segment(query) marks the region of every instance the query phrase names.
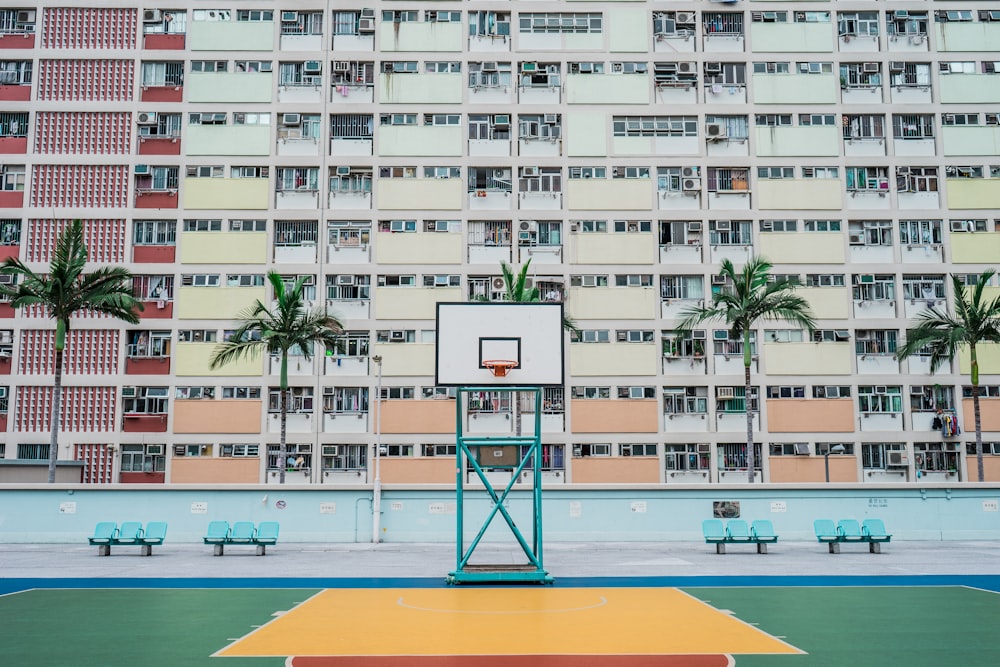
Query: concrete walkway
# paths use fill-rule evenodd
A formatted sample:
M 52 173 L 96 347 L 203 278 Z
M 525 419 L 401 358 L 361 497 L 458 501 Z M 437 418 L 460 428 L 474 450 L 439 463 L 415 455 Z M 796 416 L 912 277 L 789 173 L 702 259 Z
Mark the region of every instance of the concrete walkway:
M 269 548 L 265 557 L 255 557 L 253 547 L 229 546 L 224 557 L 213 557 L 210 545 L 172 544 L 168 541 L 147 558 L 138 555 L 139 547 L 113 547 L 111 557 L 97 557 L 97 548 L 82 544 L 0 545 L 0 570 L 5 578 L 178 578 L 309 577 L 444 578 L 456 565 L 456 547 L 448 544 L 283 544 Z M 716 555 L 713 546 L 702 543 L 549 543 L 544 548 L 544 566 L 554 578 L 647 576 L 930 575 L 1000 575 L 999 542 L 895 542 L 883 546 L 883 554 L 869 554 L 866 545 L 844 545 L 841 555 L 828 554 L 826 546 L 813 542 L 793 542 L 771 545 L 768 555 L 758 555 L 752 546 L 728 546 L 728 554 Z M 515 549 L 485 544 L 476 549 L 474 563 L 503 564 L 524 563 L 524 555 Z

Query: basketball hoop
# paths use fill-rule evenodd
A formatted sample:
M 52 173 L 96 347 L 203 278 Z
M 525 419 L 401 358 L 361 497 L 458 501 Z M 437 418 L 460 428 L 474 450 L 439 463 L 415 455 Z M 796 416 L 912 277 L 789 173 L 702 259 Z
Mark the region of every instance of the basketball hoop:
M 487 369 L 496 377 L 505 377 L 510 370 L 519 366 L 519 362 L 512 360 L 486 360 L 482 362 L 483 366 Z

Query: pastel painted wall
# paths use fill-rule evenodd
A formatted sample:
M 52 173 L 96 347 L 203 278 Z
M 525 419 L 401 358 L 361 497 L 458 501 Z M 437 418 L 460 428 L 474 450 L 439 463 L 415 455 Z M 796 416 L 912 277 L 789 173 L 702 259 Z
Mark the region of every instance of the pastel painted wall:
M 383 359 L 383 375 L 388 376 L 433 376 L 435 365 L 435 347 L 433 343 L 383 343 L 372 345 L 370 351 L 371 356 L 380 355 Z
M 272 103 L 273 89 L 272 73 L 188 72 L 186 76 L 185 88 L 188 102 L 197 103 Z M 234 49 L 240 51 L 244 47 Z
M 571 477 L 574 483 L 641 484 L 654 484 L 660 482 L 660 465 L 657 457 L 583 457 L 571 459 L 570 467 Z
M 987 380 L 982 376 L 1000 374 L 1000 344 L 982 344 L 976 346 L 977 358 L 981 375 L 980 384 L 986 384 Z M 971 370 L 971 360 L 968 348 L 963 346 L 959 351 L 959 373 L 966 376 L 970 374 Z
M 574 210 L 650 210 L 653 201 L 652 196 L 654 184 L 651 179 L 623 179 L 572 179 L 565 182 L 567 208 Z
M 462 233 L 435 232 L 431 233 L 406 233 L 376 232 L 375 237 L 376 262 L 383 264 L 455 264 L 462 262 Z
M 567 74 L 565 86 L 568 104 L 650 104 L 650 78 L 648 74 Z
M 387 400 L 382 402 L 383 412 L 381 424 L 381 431 L 386 434 L 409 433 L 417 433 L 454 434 L 456 425 L 456 406 L 454 400 Z M 412 481 L 419 481 L 419 478 Z
M 570 287 L 569 292 L 568 304 L 570 316 L 575 319 L 634 319 L 639 320 L 656 318 L 658 294 L 654 287 L 593 288 L 581 287 Z
M 189 156 L 269 156 L 271 142 L 270 133 L 270 125 L 187 125 L 184 144 L 185 154 Z
M 739 501 L 742 519 L 770 518 L 783 541 L 802 541 L 816 546 L 812 523 L 817 518 L 883 518 L 896 541 L 925 540 L 1000 540 L 1000 513 L 987 510 L 1000 493 L 996 483 L 970 489 L 947 485 L 853 484 L 835 490 L 770 484 L 764 485 L 710 485 L 610 489 L 583 489 L 575 485 L 556 485 L 545 490 L 542 518 L 547 542 L 688 541 L 703 546 L 701 520 L 711 517 L 712 501 Z M 277 487 L 273 485 L 242 485 L 222 490 L 213 484 L 166 488 L 160 485 L 7 485 L 0 493 L 0 543 L 61 543 L 83 545 L 98 521 L 161 520 L 169 522 L 168 544 L 199 544 L 211 520 L 280 521 L 282 542 L 361 543 L 371 542 L 371 489 L 360 486 Z M 382 540 L 395 543 L 455 542 L 455 511 L 431 512 L 431 507 L 453 507 L 455 499 L 453 481 L 439 489 L 383 488 Z M 492 502 L 485 493 L 468 489 L 465 495 L 466 539 L 472 539 L 480 528 L 473 518 L 486 516 Z M 519 525 L 526 525 L 532 514 L 531 491 L 516 489 L 508 496 L 510 512 Z M 509 532 L 485 539 L 509 541 Z M 646 511 L 634 511 L 638 501 Z
M 260 481 L 260 458 L 177 457 L 170 460 L 169 478 L 171 483 L 180 484 L 254 484 Z
M 750 26 L 749 35 L 755 53 L 814 52 L 833 53 L 834 29 L 830 22 L 822 23 L 812 23 L 794 22 L 776 23 L 752 22 Z
M 996 50 L 996 46 L 1000 41 L 1000 26 L 993 22 L 955 22 L 939 23 L 934 24 L 937 34 L 937 47 L 939 51 L 950 52 L 987 52 Z
M 760 157 L 805 156 L 829 156 L 834 157 L 838 155 L 841 138 L 839 128 L 832 126 L 769 126 L 771 127 L 759 126 L 755 128 L 756 140 L 756 154 Z
M 564 114 L 565 134 L 564 140 L 568 156 L 602 156 L 607 156 L 607 129 L 606 114 L 602 112 L 590 112 L 574 111 Z
M 381 73 L 378 79 L 379 101 L 383 103 L 422 104 L 458 104 L 462 102 L 463 89 L 466 79 L 464 74 L 456 73 Z
M 758 208 L 776 210 L 840 210 L 842 206 L 841 181 L 837 179 L 759 179 L 756 184 L 757 202 Z
M 1000 153 L 1000 126 L 944 126 L 940 128 L 942 141 L 944 156 L 994 156 Z
M 950 178 L 945 180 L 945 189 L 949 207 L 953 209 L 991 209 L 1000 208 L 1000 179 L 954 179 Z
M 769 458 L 770 478 L 772 483 L 826 483 L 826 466 L 823 456 L 780 456 Z M 858 464 L 855 456 L 839 455 L 830 455 L 829 460 L 829 481 L 833 483 L 858 483 Z
M 851 294 L 848 287 L 804 287 L 797 290 L 798 294 L 807 300 L 816 319 L 847 319 L 849 315 L 849 309 Z
M 173 418 L 174 433 L 243 434 L 256 434 L 261 432 L 262 414 L 262 400 L 233 400 L 217 399 L 215 400 L 177 400 L 173 402 Z
M 980 400 L 981 424 L 983 433 L 1000 433 L 1000 398 L 983 398 L 981 395 Z M 963 422 L 959 426 L 966 432 L 966 437 L 973 441 L 975 436 L 974 425 L 974 415 L 973 400 L 969 398 L 962 398 L 962 406 Z M 963 382 L 968 382 L 968 378 L 963 378 Z M 985 437 L 987 441 L 993 438 Z
M 263 372 L 263 355 L 254 359 L 245 359 L 231 363 L 216 370 L 211 370 L 209 361 L 217 346 L 217 343 L 189 342 L 177 342 L 174 350 L 175 370 L 175 375 L 179 377 L 187 376 L 246 377 L 260 376 Z
M 854 402 L 850 397 L 843 399 L 766 399 L 766 413 L 767 431 L 773 433 L 794 433 L 807 432 L 830 433 L 853 433 L 855 429 Z M 772 461 L 782 457 L 773 457 Z
M 572 247 L 575 253 L 574 263 L 585 264 L 651 264 L 657 261 L 657 246 L 652 233 L 606 233 L 604 234 L 577 234 L 572 236 Z
M 842 264 L 845 260 L 845 238 L 842 232 L 810 232 L 806 233 L 788 232 L 761 233 L 759 240 L 760 254 L 775 263 L 810 264 Z
M 180 287 L 177 302 L 177 318 L 185 319 L 233 320 L 246 308 L 256 300 L 262 300 L 266 299 L 265 288 L 261 287 L 221 288 L 187 287 Z
M 379 208 L 391 210 L 413 210 L 417 209 L 434 210 L 461 210 L 466 192 L 462 178 L 438 179 L 390 178 L 378 180 L 376 187 L 377 204 Z
M 973 233 L 957 233 L 950 236 L 952 263 L 969 263 L 995 265 L 1000 254 L 1000 233 L 987 234 Z
M 764 366 L 768 375 L 850 375 L 852 371 L 852 362 L 854 354 L 853 344 L 849 342 L 764 342 Z
M 753 103 L 762 104 L 833 104 L 837 103 L 838 78 L 832 74 L 752 74 Z
M 183 208 L 213 210 L 227 209 L 246 210 L 262 210 L 268 208 L 269 192 L 269 181 L 265 178 L 254 179 L 208 178 L 194 178 L 184 177 L 183 182 Z
M 383 51 L 424 52 L 461 52 L 464 33 L 463 24 L 431 21 L 396 23 L 381 21 L 379 25 L 379 48 Z
M 657 433 L 659 411 L 656 399 L 605 400 L 572 399 L 571 404 L 571 430 L 575 433 Z
M 606 344 L 570 343 L 569 369 L 572 375 L 595 377 L 632 375 L 639 376 L 651 376 L 657 374 L 660 352 L 657 343 L 640 344 L 636 343 L 610 343 Z
M 608 34 L 609 51 L 613 53 L 627 53 L 640 52 L 644 53 L 648 50 L 650 36 L 648 15 L 640 9 L 612 8 L 605 11 L 605 29 Z
M 378 156 L 461 156 L 463 145 L 463 126 L 439 126 L 419 125 L 415 126 L 383 125 L 377 129 L 378 145 Z
M 184 264 L 261 264 L 267 262 L 267 234 L 263 232 L 179 232 L 180 262 Z
M 960 104 L 994 104 L 1000 102 L 1000 81 L 996 74 L 980 73 L 982 74 L 951 74 L 940 76 L 939 81 L 941 102 L 945 104 L 953 103 Z M 991 50 L 996 48 L 994 43 Z
M 381 476 L 384 484 L 417 484 L 421 483 L 448 484 L 454 485 L 456 481 L 455 466 L 455 458 L 450 456 L 444 457 L 416 458 L 397 458 L 385 457 L 381 458 Z
M 193 51 L 272 51 L 274 47 L 275 26 L 273 21 L 187 21 L 187 47 Z
M 413 287 L 378 287 L 374 289 L 375 318 L 381 320 L 410 320 L 415 319 L 434 320 L 436 316 L 436 304 L 440 302 L 455 302 L 464 300 L 461 287 L 441 287 L 435 288 Z

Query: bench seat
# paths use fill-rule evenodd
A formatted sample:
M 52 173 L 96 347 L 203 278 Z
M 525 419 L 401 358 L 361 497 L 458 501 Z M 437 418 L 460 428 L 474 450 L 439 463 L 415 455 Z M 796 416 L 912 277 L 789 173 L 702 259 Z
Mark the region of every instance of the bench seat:
M 113 545 L 140 546 L 140 555 L 151 556 L 153 545 L 162 545 L 165 539 L 167 527 L 165 522 L 154 521 L 149 523 L 144 531 L 142 522 L 123 522 L 119 528 L 115 522 L 99 522 L 95 528 L 94 535 L 88 538 L 89 545 L 98 546 L 98 556 L 109 556 Z
M 702 528 L 705 541 L 710 544 L 715 544 L 717 554 L 725 554 L 725 544 L 756 544 L 757 552 L 763 554 L 767 554 L 767 544 L 772 544 L 778 542 L 778 537 L 774 532 L 772 523 L 768 520 L 755 520 L 749 527 L 744 519 L 731 519 L 724 527 L 721 519 L 708 519 L 703 521 Z
M 227 521 L 212 521 L 209 525 L 207 532 L 203 539 L 204 543 L 213 545 L 213 555 L 222 557 L 226 545 L 251 545 L 256 547 L 256 555 L 262 556 L 266 554 L 266 547 L 277 544 L 279 526 L 278 522 L 262 522 L 256 529 L 253 522 L 247 521 L 235 522 L 231 527 Z

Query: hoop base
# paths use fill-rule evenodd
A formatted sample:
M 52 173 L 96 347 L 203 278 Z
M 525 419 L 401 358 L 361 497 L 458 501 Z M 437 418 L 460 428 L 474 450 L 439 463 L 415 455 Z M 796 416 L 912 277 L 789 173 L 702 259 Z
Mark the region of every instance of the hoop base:
M 519 362 L 512 360 L 486 360 L 482 362 L 484 367 L 488 369 L 496 377 L 505 377 L 510 370 L 519 366 Z

